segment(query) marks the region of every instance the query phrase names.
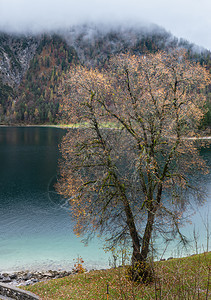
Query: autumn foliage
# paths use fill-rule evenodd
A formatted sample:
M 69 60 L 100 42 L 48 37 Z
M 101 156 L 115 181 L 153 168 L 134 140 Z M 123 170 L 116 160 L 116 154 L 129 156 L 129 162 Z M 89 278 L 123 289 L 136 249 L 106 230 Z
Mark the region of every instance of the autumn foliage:
M 209 74 L 205 68 L 186 59 L 186 53 L 181 50 L 168 53 L 161 52 L 142 56 L 123 54 L 111 58 L 104 69 L 89 69 L 85 67 L 79 66 L 68 74 L 62 86 L 62 92 L 64 97 L 63 106 L 63 118 L 69 122 L 86 122 L 86 128 L 70 130 L 64 138 L 61 146 L 62 158 L 60 169 L 60 179 L 57 186 L 58 191 L 70 201 L 72 214 L 76 221 L 75 231 L 78 235 L 85 234 L 90 235 L 96 231 L 106 236 L 112 246 L 125 238 L 132 244 L 132 265 L 146 261 L 150 248 L 150 241 L 153 231 L 171 233 L 173 237 L 177 234 L 185 241 L 179 230 L 179 224 L 182 219 L 182 213 L 192 196 L 201 201 L 201 195 L 200 184 L 196 185 L 190 175 L 194 172 L 206 172 L 205 164 L 199 156 L 197 146 L 192 138 L 199 136 L 198 125 L 205 112 L 204 107 L 206 101 L 205 89 L 210 82 Z M 111 126 L 106 128 L 102 124 Z

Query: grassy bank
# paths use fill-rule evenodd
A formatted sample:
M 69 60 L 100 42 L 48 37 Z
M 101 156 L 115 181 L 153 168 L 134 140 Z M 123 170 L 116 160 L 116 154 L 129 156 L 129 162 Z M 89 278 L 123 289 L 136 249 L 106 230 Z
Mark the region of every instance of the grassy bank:
M 80 123 L 76 123 L 64 124 L 60 123 L 56 124 L 46 124 L 48 123 L 42 124 L 27 124 L 23 123 L 19 124 L 0 124 L 0 127 L 44 127 L 55 128 L 68 129 L 81 128 L 79 129 L 88 128 L 90 125 L 89 126 L 87 122 L 82 122 Z M 205 130 L 207 131 L 203 131 L 203 136 L 191 137 L 184 137 L 181 139 L 188 140 L 211 140 L 211 134 L 210 130 Z M 118 126 L 115 122 L 111 122 L 107 121 L 109 122 L 104 122 L 100 124 L 100 128 L 111 129 L 121 129 L 122 127 L 123 126 Z
M 54 299 L 102 299 L 158 299 L 176 299 L 180 300 L 191 299 L 211 299 L 211 293 L 209 287 L 210 283 L 211 261 L 211 252 L 192 256 L 186 258 L 176 259 L 154 263 L 153 267 L 155 274 L 155 281 L 147 286 L 142 284 L 134 284 L 126 279 L 125 274 L 125 268 L 120 268 L 105 270 L 99 270 L 81 274 L 73 275 L 64 278 L 51 280 L 45 282 L 41 282 L 32 286 L 25 287 L 25 289 L 30 291 L 38 295 L 43 299 L 49 300 Z M 109 284 L 109 293 L 107 296 L 107 284 Z
M 25 123 L 17 124 L 0 124 L 0 127 L 44 127 L 61 128 L 65 129 L 80 128 L 86 128 L 89 126 L 91 126 L 86 122 L 79 122 L 81 123 L 76 123 L 64 124 L 60 123 L 56 124 L 47 123 L 43 124 L 29 124 Z M 112 128 L 119 129 L 123 127 L 119 127 L 116 123 L 107 121 L 109 122 L 105 122 L 101 123 L 100 127 L 103 128 L 107 128 L 114 129 Z

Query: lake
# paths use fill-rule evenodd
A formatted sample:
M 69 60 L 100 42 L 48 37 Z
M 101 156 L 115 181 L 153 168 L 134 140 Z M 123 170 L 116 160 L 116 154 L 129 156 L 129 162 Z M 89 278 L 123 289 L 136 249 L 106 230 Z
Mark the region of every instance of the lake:
M 97 238 L 91 242 L 88 246 L 84 246 L 80 239 L 75 236 L 73 232 L 73 222 L 69 214 L 69 205 L 54 192 L 53 186 L 56 181 L 59 155 L 58 145 L 66 131 L 64 129 L 43 127 L 0 127 L 0 174 L 0 272 L 21 270 L 28 269 L 33 270 L 64 269 L 68 270 L 72 268 L 74 261 L 79 255 L 84 259 L 85 265 L 88 269 L 95 268 L 104 268 L 109 266 L 109 254 L 103 251 L 103 241 Z M 209 211 L 211 195 L 211 176 L 204 177 L 204 185 L 208 190 L 207 202 L 204 206 L 197 209 L 192 218 L 193 225 L 188 225 L 183 229 L 186 234 L 190 236 L 192 234 L 194 223 L 199 236 L 198 244 L 201 252 L 206 248 L 206 231 L 203 222 L 207 216 Z M 211 160 L 210 149 L 203 149 L 201 152 L 211 166 Z M 176 255 L 174 246 L 170 246 L 164 256 L 169 256 Z M 187 254 L 193 253 L 194 247 L 187 250 Z

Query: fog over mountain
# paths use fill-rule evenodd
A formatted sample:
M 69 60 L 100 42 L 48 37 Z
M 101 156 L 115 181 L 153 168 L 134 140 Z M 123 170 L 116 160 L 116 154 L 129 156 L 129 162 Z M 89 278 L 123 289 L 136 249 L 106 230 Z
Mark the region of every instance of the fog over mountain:
M 112 0 L 59 0 L 0 0 L 0 124 L 36 124 L 55 123 L 59 122 L 59 109 L 61 102 L 61 96 L 58 92 L 59 88 L 66 73 L 77 64 L 81 64 L 91 67 L 103 68 L 111 56 L 128 51 L 137 55 L 142 55 L 149 52 L 154 53 L 161 50 L 168 51 L 177 48 L 185 48 L 189 59 L 198 62 L 211 70 L 211 52 L 205 49 L 211 49 L 210 20 L 208 0 L 201 0 L 199 5 L 199 0 L 179 0 L 175 3 L 170 3 L 165 0 L 157 1 L 149 0 L 145 3 L 135 0 Z M 209 114 L 202 124 L 206 127 L 211 126 L 210 89 L 208 95 L 207 105 Z
M 157 24 L 172 32 L 173 35 L 184 38 L 192 42 L 211 50 L 211 21 L 210 17 L 211 7 L 211 0 L 178 0 L 173 2 L 166 0 L 157 1 L 155 0 L 142 1 L 136 0 L 82 0 L 30 0 L 0 0 L 0 30 L 8 32 L 31 32 L 35 33 L 45 31 L 52 31 L 67 28 L 71 26 L 89 22 L 104 23 L 112 26 L 122 24 L 136 24 L 140 25 L 152 23 Z

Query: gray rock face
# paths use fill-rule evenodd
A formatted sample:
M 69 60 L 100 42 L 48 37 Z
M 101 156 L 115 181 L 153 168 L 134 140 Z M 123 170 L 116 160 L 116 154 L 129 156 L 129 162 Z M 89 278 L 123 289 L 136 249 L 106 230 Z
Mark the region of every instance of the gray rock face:
M 7 35 L 9 34 L 0 33 L 0 80 L 4 83 L 2 84 L 7 84 L 12 87 L 17 87 L 20 83 L 23 77 L 29 66 L 30 62 L 34 55 L 39 45 L 40 38 L 38 37 Z

